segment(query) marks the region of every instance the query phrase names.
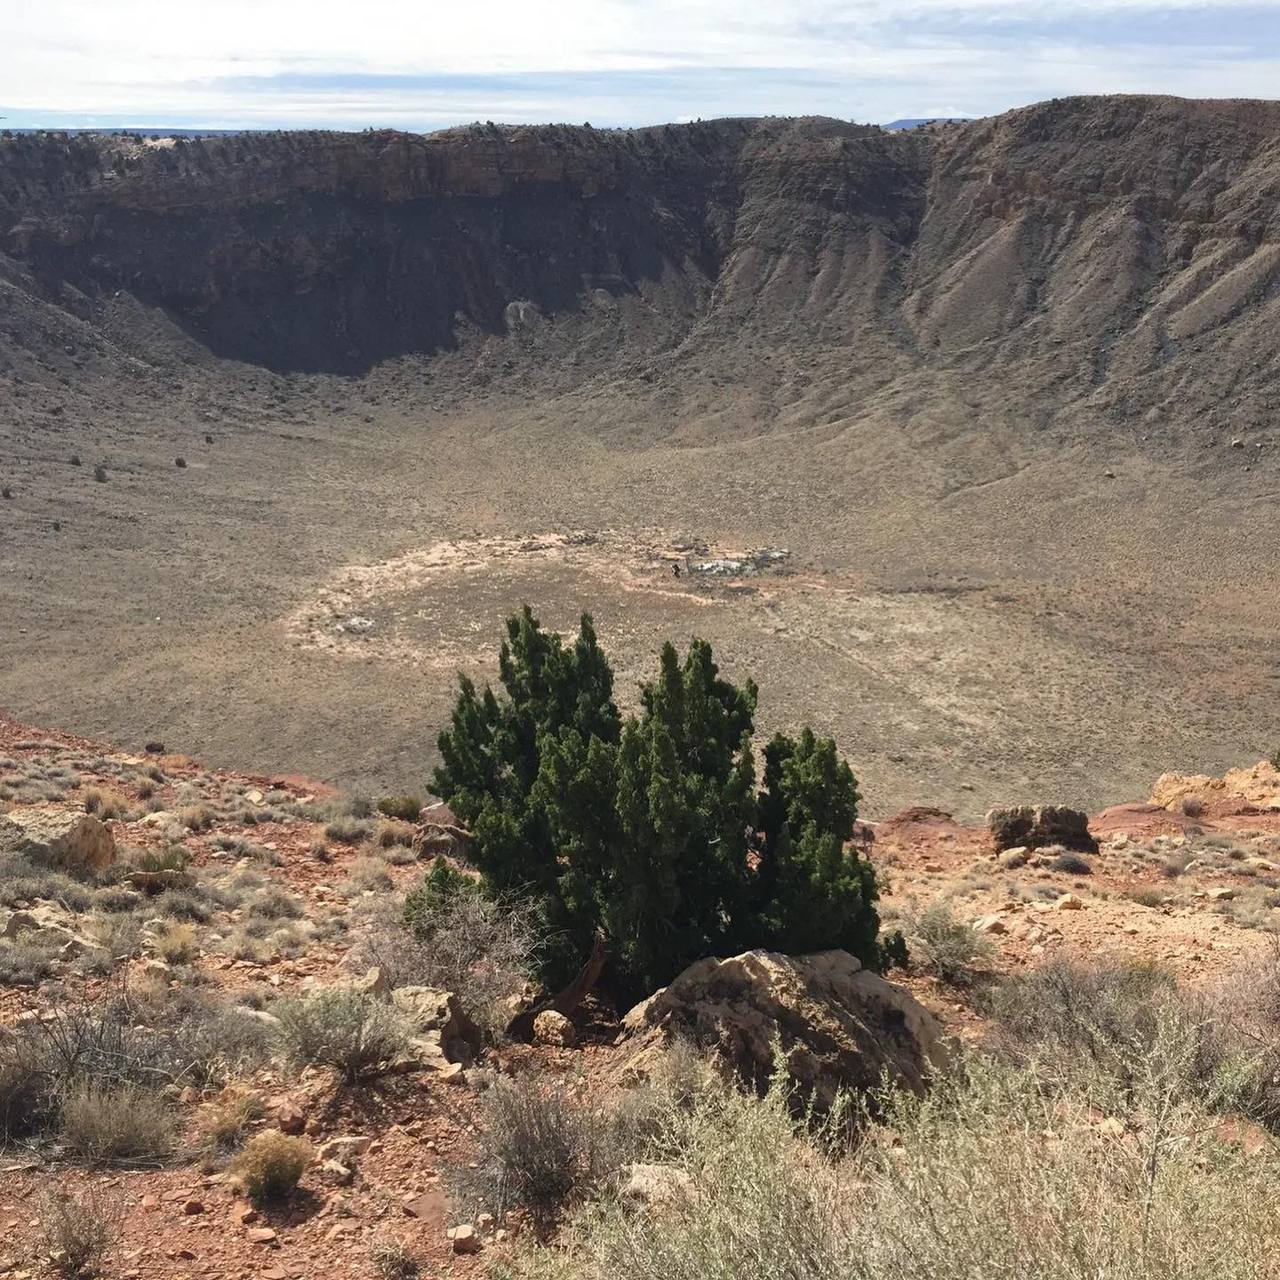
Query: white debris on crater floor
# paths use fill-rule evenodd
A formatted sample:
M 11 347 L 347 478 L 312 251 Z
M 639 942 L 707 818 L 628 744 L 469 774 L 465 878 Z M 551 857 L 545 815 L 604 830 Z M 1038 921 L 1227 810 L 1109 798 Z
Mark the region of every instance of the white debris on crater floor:
M 741 557 L 721 557 L 693 563 L 691 567 L 693 572 L 710 576 L 748 576 L 768 569 L 786 560 L 790 554 L 789 549 L 769 547 L 747 553 Z
M 335 629 L 348 634 L 363 635 L 368 633 L 374 629 L 375 624 L 373 620 L 361 615 L 351 615 L 339 621 Z

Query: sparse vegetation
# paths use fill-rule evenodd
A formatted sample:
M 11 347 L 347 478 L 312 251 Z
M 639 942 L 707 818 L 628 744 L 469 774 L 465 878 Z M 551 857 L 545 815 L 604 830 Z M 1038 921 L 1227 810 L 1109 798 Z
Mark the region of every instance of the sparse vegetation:
M 414 1253 L 401 1238 L 387 1235 L 376 1242 L 372 1250 L 372 1261 L 379 1280 L 414 1280 L 420 1273 L 420 1264 Z
M 170 922 L 151 932 L 151 946 L 159 958 L 171 964 L 182 964 L 191 961 L 198 953 L 198 944 L 196 931 L 191 924 L 183 922 Z
M 216 1150 L 232 1150 L 240 1146 L 253 1124 L 261 1119 L 266 1110 L 261 1097 L 253 1091 L 229 1086 L 216 1098 L 202 1104 L 197 1114 L 197 1127 L 207 1145 Z
M 369 838 L 373 830 L 373 825 L 367 818 L 345 817 L 337 817 L 328 823 L 323 830 L 326 838 L 336 843 L 350 845 L 357 845 Z
M 1211 1122 L 1197 1099 L 1182 1092 L 1187 1044 L 1174 1035 L 1133 1061 L 1133 1089 L 1121 1097 L 1083 1073 L 1061 1078 L 971 1055 L 925 1097 L 888 1093 L 879 1103 L 893 1140 L 880 1140 L 880 1128 L 850 1150 L 837 1120 L 805 1135 L 779 1085 L 763 1100 L 731 1092 L 703 1093 L 688 1108 L 668 1111 L 662 1138 L 664 1161 L 691 1190 L 654 1212 L 638 1212 L 610 1195 L 578 1215 L 564 1251 L 523 1254 L 523 1273 L 569 1280 L 725 1280 L 740 1276 L 786 1276 L 796 1280 L 915 1280 L 922 1275 L 950 1280 L 1029 1274 L 1051 1280 L 1103 1275 L 1121 1280 L 1261 1280 L 1280 1241 L 1280 1224 L 1269 1210 L 1266 1189 L 1280 1170 L 1274 1153 L 1247 1156 Z
M 87 787 L 82 794 L 82 800 L 85 811 L 105 820 L 122 818 L 127 814 L 129 807 L 128 801 L 118 793 L 102 787 Z
M 1085 876 L 1093 874 L 1093 865 L 1087 858 L 1079 854 L 1068 851 L 1064 851 L 1053 858 L 1050 864 L 1052 870 L 1074 876 Z
M 160 1163 L 172 1152 L 175 1142 L 175 1117 L 168 1104 L 154 1089 L 132 1084 L 104 1086 L 85 1081 L 73 1085 L 60 1102 L 58 1135 L 66 1150 L 90 1165 L 136 1165 Z
M 538 1232 L 545 1235 L 571 1204 L 582 1200 L 618 1163 L 607 1158 L 617 1150 L 609 1140 L 608 1116 L 567 1095 L 562 1086 L 527 1075 L 495 1085 L 483 1095 L 478 1161 L 459 1176 L 457 1194 L 467 1205 L 485 1208 L 501 1219 L 515 1207 L 528 1212 Z
M 977 971 L 991 954 L 991 943 L 968 923 L 959 919 L 947 901 L 938 898 L 918 911 L 907 913 L 903 922 L 912 960 L 921 970 L 950 985 L 968 985 L 973 979 Z
M 64 1280 L 89 1280 L 100 1272 L 107 1251 L 118 1238 L 122 1214 L 118 1204 L 109 1200 L 104 1191 L 85 1189 L 76 1191 L 63 1189 L 54 1192 L 44 1198 L 39 1215 L 39 1227 L 53 1267 Z
M 515 898 L 500 902 L 478 892 L 474 879 L 454 871 L 444 859 L 438 859 L 424 880 L 406 896 L 401 918 L 377 918 L 360 951 L 363 964 L 379 966 L 391 986 L 422 985 L 456 992 L 471 1015 L 490 1036 L 497 1036 L 511 1016 L 510 1002 L 526 987 L 536 966 L 541 937 L 533 908 Z
M 280 1002 L 274 1011 L 281 1022 L 281 1042 L 290 1059 L 298 1065 L 324 1065 L 339 1071 L 348 1082 L 354 1082 L 385 1067 L 405 1046 L 407 1038 L 404 1027 L 395 1013 L 385 1002 L 360 992 L 334 988 L 304 998 Z

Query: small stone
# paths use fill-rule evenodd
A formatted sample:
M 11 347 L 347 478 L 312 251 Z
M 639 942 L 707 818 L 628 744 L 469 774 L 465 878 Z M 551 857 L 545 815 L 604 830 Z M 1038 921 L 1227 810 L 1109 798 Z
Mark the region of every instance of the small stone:
M 205 1206 L 200 1200 L 192 1198 L 185 1201 L 182 1206 L 182 1212 L 188 1216 L 196 1216 L 205 1213 Z
M 1228 901 L 1236 898 L 1236 889 L 1224 886 L 1214 888 L 1209 890 L 1207 895 L 1210 900 L 1217 901 Z
M 252 1227 L 247 1233 L 247 1238 L 251 1243 L 262 1244 L 271 1244 L 277 1242 L 277 1234 L 273 1228 L 265 1227 Z
M 534 1039 L 536 1044 L 558 1047 L 573 1047 L 577 1042 L 576 1028 L 567 1016 L 553 1009 L 547 1009 L 536 1015 L 533 1025 Z
M 317 1158 L 322 1162 L 331 1160 L 353 1162 L 370 1150 L 373 1140 L 370 1136 L 340 1136 L 331 1139 L 321 1145 L 317 1152 Z
M 1079 910 L 1083 909 L 1085 904 L 1078 896 L 1069 893 L 1063 895 L 1057 899 L 1054 905 L 1057 910 Z
M 449 1233 L 452 1243 L 453 1253 L 462 1255 L 475 1254 L 481 1250 L 481 1241 L 474 1226 L 470 1224 L 462 1224 L 452 1229 Z
M 976 933 L 991 934 L 1003 934 L 1008 932 L 1008 926 L 999 916 L 994 914 L 980 917 L 974 920 L 971 927 Z
M 304 1131 L 306 1122 L 306 1115 L 302 1108 L 295 1102 L 291 1100 L 286 1100 L 279 1105 L 276 1111 L 276 1123 L 281 1132 L 290 1135 L 299 1135 Z
M 320 1167 L 321 1174 L 329 1181 L 342 1186 L 348 1185 L 354 1180 L 354 1171 L 348 1166 L 332 1158 L 323 1161 Z

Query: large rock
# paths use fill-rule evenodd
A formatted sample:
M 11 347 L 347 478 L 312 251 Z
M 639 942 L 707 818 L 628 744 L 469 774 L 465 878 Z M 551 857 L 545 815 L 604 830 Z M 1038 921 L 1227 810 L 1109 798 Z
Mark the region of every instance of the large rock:
M 1088 830 L 1088 814 L 1064 806 L 1044 805 L 990 810 L 987 816 L 987 823 L 998 849 L 1004 850 L 1019 847 L 1030 849 L 1053 845 L 1086 852 L 1097 852 L 1097 842 Z
M 413 1061 L 422 1067 L 439 1068 L 449 1064 L 471 1065 L 480 1050 L 483 1040 L 480 1030 L 462 1008 L 456 997 L 451 993 L 427 987 L 403 987 L 391 991 L 391 1002 L 404 1019 L 408 1028 Z
M 1185 775 L 1170 773 L 1160 775 L 1153 787 L 1150 802 L 1165 809 L 1180 812 L 1185 811 L 1184 802 L 1189 800 L 1199 801 L 1202 806 L 1207 804 L 1216 816 L 1257 811 L 1280 811 L 1280 772 L 1273 762 L 1263 760 L 1251 767 L 1228 770 L 1220 779 L 1204 775 Z
M 81 934 L 78 929 L 76 917 L 59 903 L 41 900 L 24 909 L 11 911 L 0 909 L 0 937 L 15 939 L 20 937 L 58 949 L 61 958 L 70 959 L 101 946 L 98 942 Z
M 37 862 L 76 874 L 100 872 L 113 864 L 116 858 L 116 845 L 111 831 L 96 817 L 72 806 L 51 804 L 16 809 L 0 816 L 0 852 L 17 852 Z
M 921 1092 L 931 1071 L 946 1062 L 937 1020 L 907 992 L 862 967 L 857 958 L 837 950 L 796 957 L 758 950 L 727 959 L 710 958 L 694 963 L 665 988 L 627 1013 L 623 1033 L 634 1040 L 634 1064 L 660 1044 L 683 1035 L 716 1049 L 745 1081 L 762 1089 L 774 1072 L 774 1044 L 780 1045 L 788 1073 L 799 1088 L 821 1108 L 829 1107 L 841 1089 L 875 1089 L 884 1078 Z

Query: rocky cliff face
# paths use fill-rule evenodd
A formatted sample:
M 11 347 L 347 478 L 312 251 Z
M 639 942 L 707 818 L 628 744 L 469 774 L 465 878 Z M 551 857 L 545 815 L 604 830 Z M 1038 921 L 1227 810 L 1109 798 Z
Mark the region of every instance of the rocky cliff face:
M 783 400 L 814 421 L 870 403 L 893 413 L 965 386 L 1002 415 L 1040 422 L 1064 414 L 1171 430 L 1223 416 L 1240 429 L 1269 423 L 1280 365 L 1272 335 L 1280 312 L 1280 103 L 1107 98 L 1063 100 L 980 121 L 900 134 L 828 120 L 722 121 L 624 132 L 479 126 L 423 137 L 393 133 L 248 135 L 152 144 L 112 137 L 16 137 L 0 142 L 0 272 L 10 295 L 0 315 L 0 370 L 55 338 L 61 314 L 127 350 L 140 343 L 137 302 L 148 317 L 147 346 L 166 325 L 212 355 L 280 371 L 362 374 L 387 358 L 447 352 L 474 334 L 513 340 L 502 370 L 520 362 L 575 378 L 604 370 L 663 382 L 681 396 L 726 381 L 755 386 L 757 417 Z

